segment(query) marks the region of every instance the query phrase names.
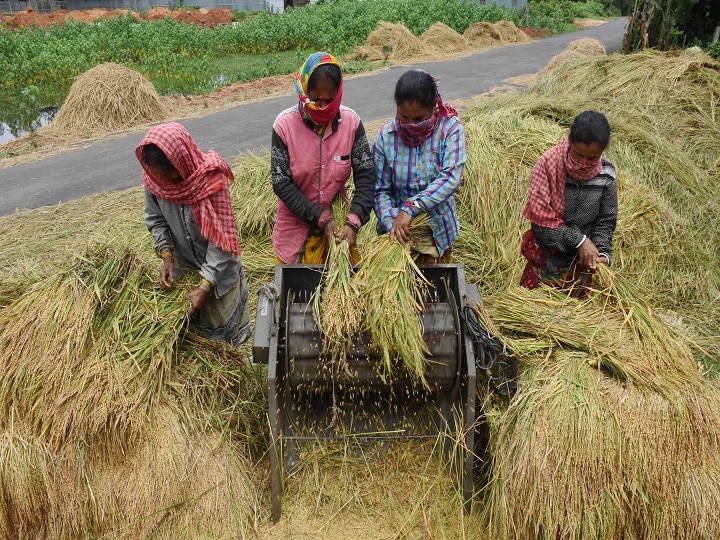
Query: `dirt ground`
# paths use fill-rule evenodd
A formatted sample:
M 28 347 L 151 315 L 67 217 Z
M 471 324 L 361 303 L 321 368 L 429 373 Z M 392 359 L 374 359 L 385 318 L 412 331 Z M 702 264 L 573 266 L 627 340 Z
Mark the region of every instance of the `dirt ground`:
M 2 23 L 11 28 L 17 28 L 34 25 L 46 28 L 54 24 L 59 24 L 68 19 L 89 23 L 99 19 L 108 19 L 119 16 L 130 15 L 139 20 L 159 20 L 169 17 L 181 22 L 198 24 L 211 27 L 232 22 L 233 12 L 226 8 L 216 8 L 209 10 L 203 8 L 197 9 L 176 9 L 170 10 L 164 7 L 155 7 L 141 13 L 126 9 L 108 10 L 104 8 L 97 8 L 85 10 L 58 10 L 45 14 L 37 13 L 30 6 L 26 10 L 11 14 L 2 14 Z

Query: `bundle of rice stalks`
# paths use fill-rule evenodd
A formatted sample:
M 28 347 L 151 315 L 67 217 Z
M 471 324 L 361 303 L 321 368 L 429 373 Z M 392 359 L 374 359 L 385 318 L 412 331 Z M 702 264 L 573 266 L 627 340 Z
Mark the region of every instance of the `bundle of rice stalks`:
M 440 22 L 436 22 L 429 27 L 419 38 L 428 50 L 434 50 L 443 53 L 455 53 L 469 49 L 468 41 L 460 34 L 445 24 Z
M 480 21 L 474 23 L 466 29 L 463 35 L 468 42 L 480 46 L 486 46 L 501 43 L 501 38 L 498 29 L 494 23 L 484 21 Z
M 605 284 L 595 291 L 590 301 L 580 302 L 547 286 L 532 290 L 516 287 L 494 295 L 490 301 L 493 322 L 501 331 L 517 336 L 533 338 L 533 353 L 544 348 L 548 355 L 557 349 L 569 349 L 582 353 L 589 363 L 610 373 L 619 379 L 659 393 L 672 393 L 677 389 L 693 384 L 700 378 L 700 372 L 687 343 L 659 318 L 653 317 L 652 311 L 620 276 L 613 276 L 607 268 L 601 268 L 602 277 Z M 510 340 L 511 349 L 522 353 L 523 346 Z M 671 356 L 666 353 L 670 350 L 675 351 Z
M 698 379 L 690 394 L 680 390 L 669 396 L 662 396 L 630 384 L 621 385 L 590 366 L 584 353 L 560 351 L 546 359 L 534 361 L 524 369 L 519 390 L 510 407 L 495 420 L 491 439 L 493 460 L 492 475 L 485 491 L 486 503 L 483 513 L 489 537 L 556 538 L 658 538 L 676 537 L 713 538 L 720 532 L 720 522 L 712 508 L 720 495 L 717 430 L 720 426 L 718 388 Z
M 510 20 L 501 20 L 495 23 L 495 27 L 500 40 L 503 43 L 512 43 L 529 41 L 530 38 L 523 32 Z
M 348 58 L 357 60 L 362 59 L 370 61 L 384 61 L 390 58 L 397 60 L 406 60 L 426 56 L 434 51 L 427 51 L 422 41 L 408 30 L 404 25 L 380 21 L 378 28 L 369 34 L 364 45 L 356 49 Z
M 582 38 L 573 41 L 560 53 L 552 58 L 544 68 L 540 72 L 541 74 L 550 72 L 560 65 L 582 58 L 600 56 L 606 55 L 606 51 L 604 45 L 596 39 L 590 38 Z
M 233 444 L 222 431 L 204 430 L 186 422 L 172 407 L 162 405 L 153 410 L 135 439 L 121 444 L 99 438 L 83 440 L 54 451 L 35 437 L 22 433 L 5 434 L 0 441 L 0 454 L 3 460 L 3 489 L 0 493 L 0 533 L 3 537 L 72 538 L 104 537 L 127 538 L 177 538 L 181 536 L 223 538 L 252 535 L 264 515 L 257 474 L 239 447 Z
M 360 297 L 353 304 L 365 317 L 365 327 L 369 333 L 372 347 L 379 352 L 384 364 L 384 375 L 390 379 L 397 371 L 397 359 L 405 367 L 413 380 L 425 384 L 426 360 L 429 351 L 423 337 L 423 331 L 419 316 L 422 306 L 423 290 L 428 284 L 414 262 L 408 246 L 390 240 L 388 235 L 381 235 L 367 247 L 368 251 L 354 279 Z
M 101 432 L 132 433 L 143 427 L 148 410 L 154 406 L 175 360 L 176 342 L 185 332 L 188 306 L 182 286 L 165 293 L 156 287 L 156 269 L 150 269 L 134 254 L 128 251 L 115 252 L 108 249 L 100 249 L 78 257 L 67 267 L 35 283 L 20 297 L 4 308 L 0 316 L 0 364 L 5 380 L 0 387 L 0 408 L 5 419 L 15 414 L 18 422 L 31 432 L 41 434 L 56 447 L 68 440 L 80 440 Z
M 269 153 L 240 156 L 235 162 L 233 170 L 236 180 L 230 184 L 230 188 L 238 233 L 242 245 L 243 240 L 253 236 L 270 238 L 276 214 L 277 197 L 274 192 L 270 178 Z
M 323 336 L 323 350 L 336 365 L 346 368 L 346 349 L 348 345 L 361 330 L 361 314 L 355 306 L 358 295 L 352 279 L 352 264 L 350 258 L 350 251 L 348 243 L 344 239 L 341 243 L 330 242 L 328 258 L 318 291 L 313 295 L 313 314 Z
M 720 519 L 703 519 L 720 495 L 720 486 L 710 484 L 720 478 L 720 440 L 716 435 L 720 422 L 720 390 L 715 383 L 703 378 L 690 350 L 691 336 L 681 335 L 653 313 L 636 289 L 620 276 L 603 266 L 596 276 L 598 287 L 587 301 L 578 302 L 544 286 L 534 291 L 512 290 L 487 298 L 488 326 L 506 337 L 507 344 L 523 359 L 519 391 L 508 409 L 493 419 L 493 464 L 491 478 L 485 492 L 487 504 L 484 514 L 491 536 L 505 537 L 509 534 L 537 538 L 617 538 L 622 537 L 661 538 L 693 529 L 699 537 L 714 537 L 720 530 Z M 708 497 L 697 498 L 700 481 Z
M 52 123 L 43 130 L 68 138 L 74 138 L 114 132 L 149 123 L 162 121 L 170 117 L 171 113 L 164 105 L 151 82 L 141 74 L 121 65 L 110 63 L 103 63 L 89 70 L 77 78 L 71 87 L 66 99 Z

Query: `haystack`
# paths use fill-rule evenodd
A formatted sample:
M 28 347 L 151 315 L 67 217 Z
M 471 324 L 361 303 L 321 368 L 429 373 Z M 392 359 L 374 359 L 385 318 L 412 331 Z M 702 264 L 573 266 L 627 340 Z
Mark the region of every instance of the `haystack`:
M 501 42 L 506 43 L 512 43 L 529 41 L 530 38 L 523 32 L 519 29 L 516 26 L 512 21 L 506 20 L 501 20 L 494 24 Z
M 161 121 L 170 117 L 171 113 L 162 102 L 151 82 L 141 74 L 124 66 L 112 63 L 103 63 L 89 70 L 77 78 L 73 84 L 64 103 L 52 123 L 45 128 L 45 132 L 67 137 L 95 135 L 120 131 L 144 124 Z
M 469 45 L 464 36 L 460 34 L 445 24 L 440 22 L 436 22 L 425 31 L 420 38 L 425 47 L 429 50 L 434 50 L 443 53 L 457 53 L 468 49 Z
M 666 325 L 642 299 L 642 294 L 620 276 L 604 268 L 596 278 L 599 288 L 588 302 L 578 302 L 550 289 L 512 289 L 487 300 L 495 332 L 516 337 L 507 341 L 523 363 L 520 391 L 511 405 L 493 421 L 493 468 L 487 491 L 486 520 L 494 537 L 572 538 L 673 537 L 693 531 L 692 537 L 715 537 L 720 529 L 720 518 L 705 519 L 720 496 L 720 486 L 713 485 L 720 477 L 720 387 L 702 375 L 684 336 Z M 580 316 L 594 325 L 575 324 Z
M 463 35 L 466 39 L 469 42 L 479 46 L 487 46 L 500 43 L 501 39 L 499 32 L 494 23 L 484 21 L 480 21 L 474 23 L 466 29 Z
M 403 60 L 422 57 L 432 53 L 432 51 L 427 51 L 422 41 L 408 30 L 403 24 L 398 24 L 381 21 L 377 29 L 370 33 L 364 45 L 357 48 L 347 58 L 352 59 L 364 59 L 370 61 L 382 61 L 386 59 Z
M 582 38 L 573 41 L 560 53 L 552 58 L 544 68 L 540 72 L 541 74 L 551 71 L 560 65 L 566 62 L 570 62 L 579 58 L 602 56 L 606 54 L 606 52 L 603 44 L 597 40 L 592 38 Z

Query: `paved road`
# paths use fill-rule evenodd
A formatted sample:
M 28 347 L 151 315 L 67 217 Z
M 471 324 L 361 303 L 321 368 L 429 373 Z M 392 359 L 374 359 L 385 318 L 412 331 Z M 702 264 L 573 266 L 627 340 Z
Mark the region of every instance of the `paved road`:
M 140 167 L 134 157 L 134 149 L 141 139 L 143 132 L 97 142 L 88 148 L 78 149 L 39 161 L 0 170 L 0 189 L 4 194 L 0 203 L 0 215 L 8 215 L 21 208 L 36 208 L 78 198 L 95 193 L 124 189 L 140 184 Z M 568 34 L 554 36 L 527 43 L 498 48 L 453 60 L 415 64 L 440 79 L 440 89 L 444 99 L 450 102 L 475 96 L 502 84 L 504 79 L 539 71 L 572 41 L 584 37 L 596 39 L 603 43 L 608 53 L 617 51 L 621 46 L 626 20 L 617 19 L 599 26 Z M 269 146 L 272 122 L 279 111 L 297 102 L 293 93 L 259 102 L 242 104 L 204 117 L 180 120 L 194 137 L 203 151 L 212 148 L 228 159 L 240 154 Z M 356 110 L 364 122 L 388 118 L 394 114 L 393 92 L 395 83 L 408 66 L 395 66 L 389 69 L 346 80 L 343 103 Z

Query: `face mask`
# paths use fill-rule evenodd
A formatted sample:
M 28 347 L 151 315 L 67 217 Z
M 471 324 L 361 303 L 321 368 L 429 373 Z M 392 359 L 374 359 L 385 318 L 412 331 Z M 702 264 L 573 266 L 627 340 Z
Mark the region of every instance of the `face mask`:
M 437 126 L 439 119 L 437 114 L 433 114 L 429 119 L 416 123 L 402 123 L 396 115 L 396 125 L 401 139 L 409 146 L 413 147 L 418 146 L 434 132 Z
M 596 159 L 591 159 L 579 157 L 575 157 L 569 149 L 568 152 L 565 164 L 568 174 L 573 178 L 580 180 L 589 180 L 598 175 L 602 167 L 602 162 L 600 158 Z

